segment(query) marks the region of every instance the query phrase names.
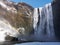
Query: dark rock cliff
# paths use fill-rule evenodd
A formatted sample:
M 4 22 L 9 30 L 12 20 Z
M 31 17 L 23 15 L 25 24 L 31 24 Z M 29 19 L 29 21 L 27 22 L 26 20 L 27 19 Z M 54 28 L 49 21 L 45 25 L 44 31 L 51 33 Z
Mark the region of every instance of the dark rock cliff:
M 56 36 L 59 41 L 60 39 L 60 0 L 54 0 L 52 3 L 53 16 L 54 25 L 55 33 Z

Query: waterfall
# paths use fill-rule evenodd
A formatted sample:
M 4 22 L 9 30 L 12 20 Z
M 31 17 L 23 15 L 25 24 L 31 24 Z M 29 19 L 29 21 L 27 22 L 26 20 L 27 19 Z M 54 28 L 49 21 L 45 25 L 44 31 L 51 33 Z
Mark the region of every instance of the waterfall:
M 55 35 L 53 23 L 53 20 L 52 7 L 50 2 L 48 5 L 47 3 L 44 7 L 36 8 L 34 10 L 34 15 L 33 13 L 34 17 L 33 15 L 34 19 L 33 18 L 34 21 L 33 22 L 34 32 L 36 33 L 34 33 L 36 40 L 51 40 L 55 38 Z
M 37 29 L 38 17 L 38 9 L 36 7 L 34 10 L 33 21 L 33 27 L 35 31 L 35 35 L 37 33 Z
M 47 23 L 47 30 L 46 28 L 48 36 L 54 36 L 54 31 L 53 20 L 52 8 L 51 3 L 48 4 L 50 5 L 46 5 L 46 12 L 45 12 Z

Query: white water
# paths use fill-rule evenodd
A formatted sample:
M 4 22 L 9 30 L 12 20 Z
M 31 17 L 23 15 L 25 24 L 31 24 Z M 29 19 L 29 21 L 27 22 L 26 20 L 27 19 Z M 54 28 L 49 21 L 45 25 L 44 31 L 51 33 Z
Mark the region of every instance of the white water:
M 35 35 L 37 33 L 37 29 L 38 17 L 38 12 L 37 8 L 34 9 L 34 13 L 33 17 L 34 19 L 33 23 L 33 27 L 35 31 Z
M 33 15 L 34 19 L 34 24 L 33 22 L 34 32 L 36 33 L 34 33 L 36 40 L 46 40 L 44 41 L 48 40 L 51 40 L 55 38 L 54 28 L 53 24 L 53 20 L 52 7 L 50 2 L 48 5 L 47 3 L 44 7 L 36 8 L 34 10 L 34 17 Z M 39 25 L 37 25 L 38 21 L 38 16 L 40 15 Z M 39 13 L 38 11 L 39 8 Z

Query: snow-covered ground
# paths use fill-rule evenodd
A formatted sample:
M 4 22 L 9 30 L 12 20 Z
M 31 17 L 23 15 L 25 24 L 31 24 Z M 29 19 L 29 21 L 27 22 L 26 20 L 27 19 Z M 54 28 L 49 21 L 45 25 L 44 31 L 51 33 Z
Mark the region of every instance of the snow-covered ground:
M 0 18 L 0 41 L 6 41 L 5 38 L 7 35 L 14 37 L 17 37 L 19 33 L 18 34 L 18 30 L 17 32 L 16 29 L 11 26 L 8 22 L 8 21 L 5 20 Z

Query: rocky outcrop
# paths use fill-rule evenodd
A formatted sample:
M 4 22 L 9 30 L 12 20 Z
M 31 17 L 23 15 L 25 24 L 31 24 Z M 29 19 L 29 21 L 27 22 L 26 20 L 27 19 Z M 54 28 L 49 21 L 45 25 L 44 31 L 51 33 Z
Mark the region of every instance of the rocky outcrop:
M 8 28 L 12 30 L 11 27 L 13 27 L 17 32 L 20 33 L 20 36 L 19 37 L 23 37 L 23 34 L 25 36 L 31 35 L 33 31 L 33 24 L 32 23 L 34 22 L 32 20 L 33 20 L 33 7 L 28 5 L 28 4 L 24 3 L 23 1 L 22 3 L 17 3 L 17 4 L 13 2 L 10 2 L 10 1 L 4 0 L 2 1 L 2 0 L 0 1 L 0 20 L 2 20 L 3 23 L 4 23 L 4 24 L 1 25 L 4 25 L 4 27 L 5 27 L 6 24 L 8 25 L 7 23 L 8 22 L 11 27 Z M 11 39 L 16 38 L 12 36 L 12 37 L 9 35 L 9 36 L 7 36 L 8 35 L 8 31 L 6 37 L 7 41 L 9 37 L 11 41 Z M 4 21 L 3 20 L 6 20 L 7 22 L 4 23 Z M 4 28 L 0 25 L 0 27 L 2 27 L 4 31 Z M 4 33 L 1 37 L 3 37 L 3 35 L 5 35 Z M 6 26 L 6 30 L 8 26 Z M 14 32 L 11 34 L 16 33 Z M 2 32 L 4 32 L 3 30 Z M 4 19 L 2 20 L 2 19 Z M 0 29 L 0 30 L 2 30 Z M 1 23 L 1 22 L 0 22 Z M 4 24 L 5 24 L 5 25 Z M 5 37 L 4 38 L 5 38 Z

